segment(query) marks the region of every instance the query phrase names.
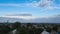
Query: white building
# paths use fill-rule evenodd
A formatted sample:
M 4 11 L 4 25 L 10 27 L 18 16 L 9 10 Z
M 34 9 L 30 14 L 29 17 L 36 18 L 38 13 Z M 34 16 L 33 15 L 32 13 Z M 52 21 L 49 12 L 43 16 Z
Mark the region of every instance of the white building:
M 51 34 L 49 32 L 45 31 L 44 31 L 40 34 Z

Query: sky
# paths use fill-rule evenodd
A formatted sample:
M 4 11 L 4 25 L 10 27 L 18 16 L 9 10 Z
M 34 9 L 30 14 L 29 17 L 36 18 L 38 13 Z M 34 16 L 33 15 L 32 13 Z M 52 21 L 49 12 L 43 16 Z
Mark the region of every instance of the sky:
M 0 0 L 0 17 L 5 17 L 16 18 L 20 18 L 29 19 L 41 17 L 47 17 L 56 15 L 60 15 L 60 0 Z

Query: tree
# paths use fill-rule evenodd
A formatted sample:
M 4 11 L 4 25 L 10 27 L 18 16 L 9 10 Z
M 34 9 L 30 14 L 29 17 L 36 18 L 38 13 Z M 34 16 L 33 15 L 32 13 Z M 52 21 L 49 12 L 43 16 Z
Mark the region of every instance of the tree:
M 33 25 L 31 23 L 27 23 L 27 28 L 31 27 L 32 29 L 33 27 Z
M 16 30 L 16 34 L 20 34 L 21 27 L 21 23 L 20 22 L 16 22 L 15 21 L 14 26 Z
M 35 34 L 41 34 L 43 31 L 43 29 L 41 28 L 36 29 L 38 28 L 35 29 Z

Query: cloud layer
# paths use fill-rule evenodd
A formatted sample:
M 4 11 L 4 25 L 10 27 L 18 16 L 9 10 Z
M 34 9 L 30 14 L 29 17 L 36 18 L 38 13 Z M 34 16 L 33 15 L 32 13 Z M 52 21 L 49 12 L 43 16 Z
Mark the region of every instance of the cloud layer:
M 39 18 L 35 18 L 33 19 L 33 17 L 23 17 L 21 18 L 20 16 L 19 18 L 14 18 L 14 17 L 16 17 L 15 15 L 13 18 L 12 16 L 5 16 L 5 17 L 0 17 L 0 21 L 4 21 L 4 20 L 6 21 L 9 20 L 10 22 L 13 22 L 14 21 L 15 22 L 15 21 L 24 22 L 25 23 L 31 22 L 31 23 L 60 23 L 60 14 L 59 15 L 54 15 L 47 18 L 47 17 L 43 17 L 41 18 L 40 16 Z M 27 18 L 31 18 L 27 20 Z M 12 17 L 12 18 L 11 17 Z

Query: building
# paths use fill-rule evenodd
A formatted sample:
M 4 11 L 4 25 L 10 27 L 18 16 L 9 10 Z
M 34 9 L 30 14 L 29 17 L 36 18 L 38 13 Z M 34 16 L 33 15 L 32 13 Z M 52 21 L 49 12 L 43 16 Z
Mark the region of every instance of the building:
M 40 34 L 51 34 L 49 32 L 45 31 L 44 31 Z

